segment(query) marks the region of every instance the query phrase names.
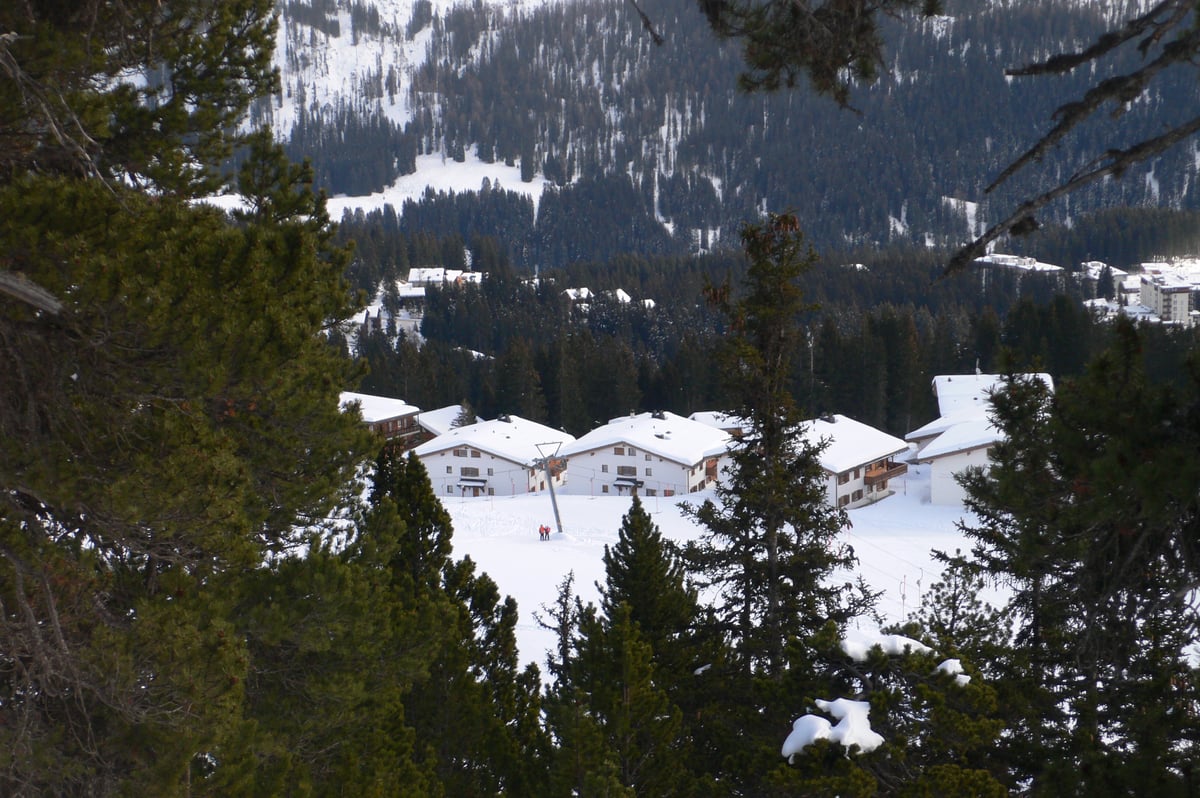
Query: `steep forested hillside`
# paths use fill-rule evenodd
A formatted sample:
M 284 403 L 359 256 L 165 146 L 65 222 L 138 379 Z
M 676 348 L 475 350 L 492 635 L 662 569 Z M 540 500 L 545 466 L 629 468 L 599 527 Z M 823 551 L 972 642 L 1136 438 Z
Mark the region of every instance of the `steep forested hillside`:
M 1086 126 L 1058 155 L 987 196 L 983 188 L 1044 130 L 1054 109 L 1098 77 L 1090 73 L 1059 78 L 1005 79 L 1004 70 L 1089 42 L 1124 4 L 948 1 L 942 18 L 889 20 L 887 69 L 876 84 L 856 87 L 849 112 L 805 89 L 749 96 L 737 90 L 740 54 L 714 37 L 692 0 L 663 0 L 645 8 L 665 42 L 656 47 L 628 2 L 593 0 L 512 8 L 476 3 L 438 9 L 427 3 L 285 3 L 283 97 L 257 108 L 258 119 L 274 122 L 296 156 L 312 156 L 320 183 L 333 193 L 366 194 L 415 169 L 416 155 L 438 152 L 453 160 L 479 159 L 519 165 L 524 180 L 543 175 L 558 187 L 542 198 L 536 217 L 526 200 L 475 196 L 429 196 L 403 211 L 407 230 L 502 237 L 518 267 L 550 266 L 629 251 L 652 253 L 697 251 L 735 241 L 739 225 L 764 210 L 793 209 L 819 248 L 892 240 L 957 244 L 1026 195 L 1079 169 L 1077 153 L 1113 143 L 1111 125 Z M 1196 148 L 1190 145 L 1152 165 L 1079 192 L 1049 214 L 1061 221 L 1101 207 L 1147 205 L 1193 207 Z M 1124 116 L 1133 136 L 1178 119 L 1195 89 L 1182 77 L 1131 103 Z M 333 60 L 323 85 L 306 69 L 322 59 Z

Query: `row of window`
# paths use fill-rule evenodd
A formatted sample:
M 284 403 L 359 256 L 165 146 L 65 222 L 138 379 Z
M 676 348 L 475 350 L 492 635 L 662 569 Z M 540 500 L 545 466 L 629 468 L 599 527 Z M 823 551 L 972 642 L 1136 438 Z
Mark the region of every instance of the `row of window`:
M 620 476 L 636 476 L 638 470 L 633 466 L 617 466 L 617 474 Z M 601 469 L 602 473 L 609 473 L 609 469 L 608 464 L 602 464 Z M 652 469 L 648 467 L 644 469 L 644 476 L 652 476 Z
M 644 495 L 648 497 L 657 497 L 658 493 L 657 489 L 649 488 L 651 489 L 645 489 Z M 663 497 L 673 497 L 676 492 L 672 489 L 664 489 L 662 493 Z M 601 487 L 602 493 L 610 493 L 610 486 L 604 483 Z
M 460 467 L 460 476 L 469 477 L 476 477 L 480 476 L 480 471 L 478 467 Z M 490 467 L 486 469 L 487 476 L 494 476 L 494 469 Z M 446 468 L 446 474 L 453 474 L 453 467 L 448 465 Z
M 851 494 L 839 496 L 838 503 L 839 507 L 845 507 L 852 501 L 857 502 L 863 499 L 864 493 L 862 489 L 858 489 Z
M 480 458 L 482 453 L 478 450 L 462 448 L 453 449 L 453 456 L 458 457 L 468 457 L 468 451 L 471 458 Z
M 446 489 L 446 493 L 452 496 L 455 492 L 455 485 L 447 485 Z M 486 490 L 486 495 L 491 496 L 495 496 L 495 489 L 489 486 Z M 473 495 L 478 496 L 481 492 L 481 488 L 472 488 Z

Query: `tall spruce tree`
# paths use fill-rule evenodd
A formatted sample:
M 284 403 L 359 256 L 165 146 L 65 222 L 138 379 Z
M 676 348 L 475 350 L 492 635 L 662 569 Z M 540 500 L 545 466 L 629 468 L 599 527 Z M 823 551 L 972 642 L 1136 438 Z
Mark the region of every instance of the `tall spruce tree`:
M 838 570 L 852 567 L 853 554 L 837 537 L 845 521 L 844 513 L 827 502 L 817 447 L 803 437 L 803 419 L 788 389 L 792 377 L 791 358 L 803 333 L 798 317 L 807 307 L 799 281 L 814 259 L 793 216 L 773 215 L 761 225 L 747 226 L 742 237 L 749 264 L 737 296 L 728 283 L 711 291 L 715 303 L 726 315 L 729 326 L 722 355 L 723 377 L 736 404 L 728 409 L 745 419 L 751 428 L 732 451 L 732 463 L 716 488 L 717 500 L 707 500 L 691 512 L 707 533 L 685 553 L 696 581 L 716 594 L 706 618 L 729 647 L 724 667 L 704 673 L 704 688 L 710 698 L 702 743 L 716 778 L 748 793 L 765 789 L 764 776 L 778 765 L 779 745 L 794 718 L 793 714 L 823 683 L 823 652 L 816 635 L 833 633 L 867 606 L 870 597 L 829 579 Z
M 612 621 L 617 618 L 621 605 L 625 605 L 642 638 L 649 646 L 660 676 L 678 682 L 697 667 L 706 664 L 713 651 L 706 652 L 697 637 L 696 625 L 701 612 L 696 590 L 688 583 L 684 566 L 674 545 L 663 537 L 638 497 L 634 495 L 629 512 L 623 517 L 616 544 L 604 550 L 605 581 L 598 585 L 600 596 L 599 608 L 604 617 Z
M 851 550 L 836 539 L 846 520 L 843 512 L 827 503 L 818 447 L 802 436 L 804 420 L 791 394 L 792 358 L 803 330 L 798 317 L 810 306 L 804 301 L 799 279 L 815 260 L 793 216 L 773 215 L 763 225 L 748 226 L 741 235 L 749 262 L 741 293 L 735 297 L 728 283 L 711 293 L 730 326 L 721 355 L 727 389 L 735 404 L 730 410 L 747 421 L 751 431 L 732 449 L 732 463 L 716 489 L 718 501 L 707 501 L 692 514 L 708 530 L 703 542 L 687 551 L 696 578 L 720 591 L 719 624 L 732 646 L 732 665 L 742 673 L 780 679 L 788 663 L 785 651 L 791 642 L 809 637 L 830 621 L 840 625 L 863 608 L 864 597 L 827 581 L 828 576 L 855 563 Z
M 1114 345 L 1093 362 L 1084 376 L 1059 386 L 1056 394 L 1037 379 L 1010 378 L 993 400 L 995 422 L 1006 437 L 992 449 L 990 472 L 971 472 L 963 479 L 976 520 L 963 528 L 974 541 L 973 560 L 986 574 L 1011 586 L 1015 637 L 1012 649 L 984 666 L 998 676 L 1013 735 L 1006 737 L 1007 766 L 1038 795 L 1190 794 L 1196 790 L 1195 759 L 1198 741 L 1196 670 L 1187 657 L 1198 623 L 1191 596 L 1197 580 L 1199 507 L 1195 453 L 1200 434 L 1195 408 L 1199 383 L 1194 365 L 1185 393 L 1148 381 L 1143 370 L 1142 334 L 1128 322 L 1117 324 Z

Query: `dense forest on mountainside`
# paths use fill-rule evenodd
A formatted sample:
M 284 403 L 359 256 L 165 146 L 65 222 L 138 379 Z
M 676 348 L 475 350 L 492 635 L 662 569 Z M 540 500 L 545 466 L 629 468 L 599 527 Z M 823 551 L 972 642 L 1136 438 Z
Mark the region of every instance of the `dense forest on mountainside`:
M 631 410 L 668 410 L 682 414 L 729 405 L 714 375 L 713 348 L 727 330 L 705 301 L 705 287 L 739 279 L 745 267 L 740 253 L 651 257 L 628 255 L 543 271 L 535 287 L 515 272 L 502 241 L 406 234 L 393 212 L 344 217 L 338 235 L 357 243 L 351 278 L 365 292 L 406 275 L 409 266 L 437 263 L 463 269 L 469 250 L 472 267 L 489 274 L 483 284 L 428 289 L 421 330 L 424 344 L 387 330 L 358 339 L 358 353 L 369 366 L 360 387 L 432 408 L 466 400 L 484 418 L 511 412 L 581 434 L 601 421 Z M 1005 368 L 1046 370 L 1057 378 L 1078 373 L 1107 340 L 1109 327 L 1095 322 L 1080 301 L 1097 295 L 1093 281 L 988 268 L 944 277 L 945 251 L 895 244 L 887 248 L 847 250 L 822 258 L 802 279 L 811 309 L 790 389 L 809 413 L 841 412 L 901 436 L 937 414 L 929 386 L 933 375 Z M 1046 228 L 1024 242 L 1031 253 L 1056 252 L 1076 263 L 1097 254 L 1092 243 L 1101 243 L 1135 263 L 1159 252 L 1185 252 L 1196 243 L 1195 213 L 1147 210 L 1103 213 L 1080 221 L 1074 228 Z M 1178 379 L 1183 354 L 1196 338 L 1190 333 L 1150 328 L 1145 333 L 1153 353 L 1149 370 L 1158 379 Z M 583 308 L 570 302 L 564 289 L 587 287 L 596 295 Z M 634 300 L 624 304 L 608 292 L 623 290 Z
M 610 257 L 626 250 L 648 255 L 693 252 L 719 244 L 735 245 L 739 224 L 766 209 L 795 211 L 818 248 L 893 241 L 952 245 L 964 241 L 995 213 L 1079 168 L 1071 153 L 1122 144 L 1103 123 L 1083 127 L 1069 146 L 985 197 L 983 188 L 1046 127 L 1055 107 L 1096 79 L 1089 72 L 1058 78 L 1005 79 L 1003 70 L 1091 40 L 1109 20 L 1101 4 L 990 3 L 979 0 L 948 0 L 945 18 L 883 20 L 889 58 L 877 83 L 853 87 L 851 112 L 801 86 L 785 93 L 745 95 L 736 88 L 741 56 L 735 46 L 716 40 L 692 0 L 664 0 L 647 9 L 665 44 L 655 47 L 628 3 L 586 0 L 513 12 L 484 4 L 458 6 L 444 16 L 421 13 L 412 24 L 364 28 L 361 35 L 408 42 L 415 28 L 429 34 L 429 57 L 406 83 L 385 60 L 362 69 L 359 102 L 400 92 L 411 106 L 411 121 L 401 127 L 363 106 L 322 107 L 301 102 L 299 121 L 286 137 L 291 155 L 312 157 L 319 185 L 334 193 L 364 193 L 412 170 L 415 155 L 436 152 L 458 161 L 474 150 L 482 160 L 519 165 L 525 180 L 542 173 L 558 187 L 543 198 L 535 218 L 527 201 L 513 196 L 430 195 L 404 208 L 407 229 L 469 238 L 476 233 L 502 238 L 518 271 Z M 1076 218 L 1091 210 L 1117 206 L 1195 207 L 1195 149 L 1189 145 L 1123 177 L 1087 187 L 1059 205 L 1044 221 Z M 1186 77 L 1171 75 L 1123 114 L 1133 137 L 1184 117 L 1193 85 Z M 284 90 L 302 96 L 304 85 L 291 86 L 285 63 Z

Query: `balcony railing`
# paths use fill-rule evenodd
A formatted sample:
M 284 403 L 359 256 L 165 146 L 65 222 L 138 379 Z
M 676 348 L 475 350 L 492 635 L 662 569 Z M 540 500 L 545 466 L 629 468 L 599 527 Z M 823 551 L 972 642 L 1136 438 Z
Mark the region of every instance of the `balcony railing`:
M 895 478 L 906 474 L 907 470 L 906 464 L 889 461 L 885 467 L 873 468 L 868 468 L 866 472 L 864 480 L 866 485 L 873 486 L 881 482 Z

